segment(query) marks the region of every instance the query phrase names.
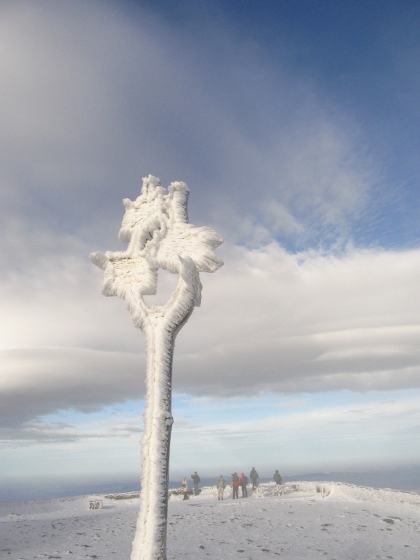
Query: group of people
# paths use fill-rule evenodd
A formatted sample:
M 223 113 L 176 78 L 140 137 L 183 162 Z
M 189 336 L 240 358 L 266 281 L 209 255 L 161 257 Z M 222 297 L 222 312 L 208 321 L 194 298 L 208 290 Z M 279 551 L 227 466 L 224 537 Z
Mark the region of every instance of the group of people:
M 231 482 L 233 499 L 238 499 L 238 495 L 239 487 L 241 487 L 242 493 L 242 498 L 247 497 L 248 496 L 247 491 L 248 477 L 243 473 L 241 473 L 241 478 L 235 471 L 231 476 Z M 226 488 L 226 482 L 222 474 L 217 482 L 218 500 L 223 500 L 224 489 Z M 194 486 L 194 493 L 196 496 L 199 492 L 198 485 L 200 481 L 200 478 L 196 470 L 191 476 Z M 250 477 L 252 481 L 253 491 L 258 484 L 259 476 L 255 468 L 253 467 L 250 473 Z M 184 476 L 182 484 L 184 496 L 184 500 L 188 500 L 188 482 L 186 477 Z M 277 469 L 273 476 L 276 485 L 282 485 L 282 478 Z
M 238 493 L 239 487 L 241 487 L 242 493 L 242 498 L 247 497 L 247 491 L 248 477 L 246 477 L 244 473 L 241 473 L 241 477 L 240 479 L 238 475 L 235 471 L 231 476 L 231 480 L 233 499 L 238 499 Z M 223 500 L 223 496 L 222 494 L 222 498 Z
M 200 478 L 196 470 L 191 476 L 194 486 L 194 494 L 198 496 L 199 492 L 198 485 L 201 479 Z M 184 500 L 188 500 L 188 484 L 187 477 L 183 476 L 182 488 L 183 487 Z

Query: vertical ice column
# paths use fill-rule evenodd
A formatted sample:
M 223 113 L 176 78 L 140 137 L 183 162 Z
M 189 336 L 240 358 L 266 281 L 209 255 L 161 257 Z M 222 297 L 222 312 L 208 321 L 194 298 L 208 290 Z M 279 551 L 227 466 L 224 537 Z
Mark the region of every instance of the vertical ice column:
M 180 327 L 169 326 L 163 317 L 152 316 L 150 325 L 145 332 L 147 341 L 147 373 L 146 378 L 147 394 L 146 405 L 144 413 L 144 433 L 141 443 L 142 477 L 141 481 L 140 510 L 131 558 L 131 560 L 166 560 L 166 541 L 170 445 L 171 433 L 173 421 L 171 410 L 172 376 L 172 365 L 175 337 Z M 192 313 L 193 307 L 186 316 Z
M 177 288 L 168 304 L 164 307 L 154 307 L 150 309 L 142 328 L 145 334 L 147 343 L 147 365 L 146 382 L 147 394 L 144 415 L 144 433 L 141 444 L 142 470 L 142 488 L 140 498 L 140 510 L 132 552 L 131 560 L 166 560 L 166 540 L 170 445 L 171 432 L 173 421 L 171 410 L 172 384 L 172 364 L 175 339 L 178 332 L 187 321 L 200 297 L 201 284 L 190 280 L 199 276 L 192 259 L 183 261 L 183 267 Z

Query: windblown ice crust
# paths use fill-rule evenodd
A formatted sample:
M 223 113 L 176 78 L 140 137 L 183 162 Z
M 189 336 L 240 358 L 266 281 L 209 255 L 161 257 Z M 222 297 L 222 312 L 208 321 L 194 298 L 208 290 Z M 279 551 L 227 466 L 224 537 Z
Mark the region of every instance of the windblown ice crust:
M 141 195 L 134 201 L 125 198 L 123 202 L 126 209 L 119 235 L 120 241 L 128 243 L 127 251 L 99 253 L 91 253 L 90 258 L 93 263 L 104 270 L 103 294 L 107 296 L 117 296 L 126 300 L 128 304 L 144 295 L 155 295 L 157 290 L 157 269 L 162 268 L 174 273 L 179 273 L 183 279 L 195 293 L 198 298 L 194 305 L 200 305 L 201 285 L 193 282 L 198 278 L 197 272 L 215 272 L 224 262 L 213 252 L 224 240 L 214 231 L 206 227 L 196 227 L 188 223 L 187 203 L 190 191 L 184 182 L 173 182 L 167 190 L 161 186 L 158 178 L 150 175 L 143 180 Z M 133 316 L 135 326 L 139 326 Z
M 206 227 L 198 228 L 188 223 L 187 205 L 189 193 L 187 185 L 181 182 L 173 182 L 167 190 L 161 186 L 158 178 L 149 175 L 143 182 L 141 194 L 135 201 L 124 200 L 126 211 L 119 234 L 119 240 L 129 243 L 126 251 L 95 253 L 90 254 L 91 261 L 104 270 L 103 294 L 107 296 L 118 296 L 125 300 L 135 326 L 142 329 L 147 340 L 146 404 L 144 414 L 144 434 L 142 440 L 142 491 L 140 501 L 140 509 L 131 560 L 164 560 L 166 556 L 169 457 L 171 430 L 173 421 L 171 409 L 172 365 L 175 336 L 189 318 L 195 306 L 200 306 L 202 287 L 199 276 L 199 271 L 214 272 L 224 263 L 212 251 L 224 241 L 212 230 Z M 176 289 L 165 306 L 147 306 L 143 296 L 156 294 L 159 267 L 180 275 Z
M 420 494 L 380 489 L 364 488 L 350 484 L 326 482 L 288 482 L 280 489 L 273 483 L 260 485 L 254 494 L 249 484 L 248 498 L 232 500 L 230 485 L 225 489 L 224 501 L 217 501 L 217 487 L 203 488 L 199 496 L 192 495 L 188 501 L 183 501 L 182 495 L 171 494 L 169 503 L 168 555 L 171 560 L 372 560 L 378 559 L 415 560 L 420 559 Z M 114 500 L 102 495 L 11 504 L 0 504 L 0 558 L 9 559 L 44 559 L 61 557 L 62 560 L 113 559 L 119 560 L 129 557 L 139 500 L 131 494 L 131 499 Z M 91 499 L 101 499 L 104 505 L 103 509 L 87 509 Z

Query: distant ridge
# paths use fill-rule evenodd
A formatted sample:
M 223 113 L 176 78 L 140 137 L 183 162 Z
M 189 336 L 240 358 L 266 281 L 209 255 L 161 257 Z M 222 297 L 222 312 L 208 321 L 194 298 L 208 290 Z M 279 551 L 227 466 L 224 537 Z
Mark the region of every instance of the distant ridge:
M 420 466 L 409 467 L 409 468 L 378 471 L 371 471 L 358 473 L 356 472 L 335 472 L 325 473 L 319 472 L 282 477 L 284 482 L 292 482 L 300 480 L 313 481 L 340 482 L 344 482 L 352 484 L 377 488 L 390 488 L 405 491 L 420 491 Z

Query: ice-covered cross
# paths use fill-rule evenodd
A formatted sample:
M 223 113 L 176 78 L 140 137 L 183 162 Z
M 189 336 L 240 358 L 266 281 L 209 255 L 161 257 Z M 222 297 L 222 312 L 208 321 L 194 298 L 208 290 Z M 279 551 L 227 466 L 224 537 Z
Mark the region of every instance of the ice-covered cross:
M 190 316 L 195 306 L 200 306 L 202 287 L 198 272 L 215 272 L 223 263 L 213 250 L 224 241 L 217 233 L 206 227 L 196 227 L 188 223 L 187 205 L 189 193 L 187 185 L 182 182 L 173 182 L 167 190 L 161 186 L 158 178 L 150 175 L 144 178 L 140 196 L 134 201 L 123 199 L 126 209 L 119 235 L 121 241 L 128 243 L 126 251 L 95 253 L 90 254 L 91 261 L 104 270 L 103 294 L 107 296 L 118 296 L 125 300 L 135 326 L 142 329 L 147 340 L 146 403 L 144 414 L 144 433 L 141 444 L 142 466 L 140 509 L 132 552 L 131 560 L 166 560 L 166 541 L 170 439 L 173 420 L 171 412 L 172 366 L 175 337 Z M 165 306 L 147 306 L 143 296 L 156 294 L 159 268 L 180 274 L 177 286 Z

